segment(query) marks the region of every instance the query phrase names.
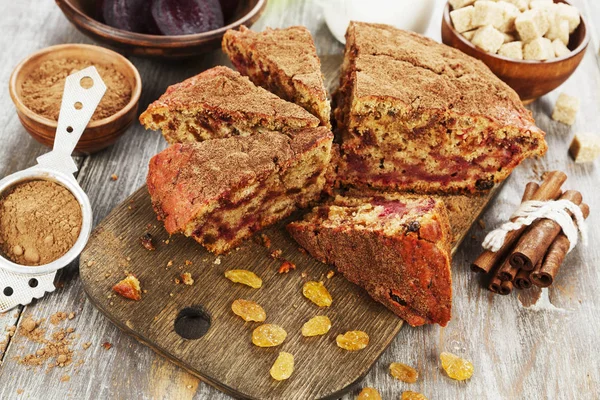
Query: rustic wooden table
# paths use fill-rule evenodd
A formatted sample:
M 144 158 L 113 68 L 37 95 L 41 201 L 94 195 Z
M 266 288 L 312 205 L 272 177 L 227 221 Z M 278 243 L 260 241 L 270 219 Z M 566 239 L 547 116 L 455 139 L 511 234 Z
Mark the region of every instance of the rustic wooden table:
M 575 165 L 567 154 L 567 148 L 574 133 L 578 131 L 600 132 L 600 73 L 597 40 L 600 34 L 600 3 L 595 0 L 573 0 L 591 24 L 592 43 L 580 68 L 561 88 L 538 100 L 531 107 L 538 125 L 546 132 L 550 150 L 543 159 L 528 161 L 515 170 L 484 217 L 485 225 L 492 227 L 505 220 L 516 207 L 525 181 L 538 178 L 544 170 L 561 169 L 570 176 L 566 186 L 580 190 L 591 207 L 589 247 L 579 247 L 567 257 L 567 265 L 552 288 L 532 307 L 518 292 L 508 297 L 496 296 L 481 288 L 467 266 L 477 255 L 486 230 L 475 226 L 453 260 L 454 316 L 448 327 L 429 326 L 414 329 L 406 325 L 360 386 L 378 387 L 384 399 L 398 398 L 403 390 L 421 391 L 430 399 L 600 399 L 600 366 L 596 352 L 600 345 L 600 300 L 597 291 L 600 281 L 600 250 L 596 245 L 600 239 L 600 197 L 597 193 L 600 177 L 600 165 Z M 42 300 L 0 315 L 0 398 L 88 399 L 95 398 L 137 399 L 223 399 L 227 397 L 120 332 L 87 301 L 74 264 L 59 273 L 59 289 Z M 5 85 L 0 97 L 0 177 L 33 165 L 36 157 L 48 150 L 33 140 L 20 125 L 7 89 L 10 73 L 18 62 L 34 51 L 55 44 L 90 41 L 71 26 L 52 1 L 0 1 L 0 46 L 3 50 L 0 79 Z M 115 206 L 144 183 L 148 159 L 166 146 L 163 138 L 136 125 L 115 145 L 99 154 L 76 158 L 80 168 L 77 179 L 90 197 L 97 224 Z M 57 311 L 73 311 L 78 315 L 70 324 L 80 336 L 79 343 L 91 342 L 92 346 L 86 351 L 77 345 L 75 359 L 84 361 L 64 368 L 33 370 L 17 363 L 15 358 L 35 351 L 40 346 L 17 334 L 11 337 L 8 332 L 26 317 L 48 318 Z M 256 29 L 302 24 L 312 30 L 320 55 L 340 54 L 344 49 L 327 30 L 321 12 L 321 0 L 271 0 Z M 140 106 L 142 110 L 170 85 L 224 60 L 222 53 L 216 52 L 188 62 L 164 62 L 132 58 L 142 76 L 144 87 Z M 476 375 L 468 382 L 454 382 L 443 375 L 437 356 L 445 349 L 473 360 Z M 563 91 L 581 98 L 582 107 L 575 125 L 570 127 L 552 121 L 549 116 L 558 94 Z M 395 360 L 415 366 L 421 372 L 418 383 L 409 385 L 393 380 L 388 373 L 388 364 Z M 438 39 L 443 0 L 439 0 L 428 35 Z M 105 342 L 113 344 L 108 351 L 100 345 Z M 358 389 L 344 398 L 355 398 Z M 112 174 L 118 174 L 118 181 L 110 180 Z

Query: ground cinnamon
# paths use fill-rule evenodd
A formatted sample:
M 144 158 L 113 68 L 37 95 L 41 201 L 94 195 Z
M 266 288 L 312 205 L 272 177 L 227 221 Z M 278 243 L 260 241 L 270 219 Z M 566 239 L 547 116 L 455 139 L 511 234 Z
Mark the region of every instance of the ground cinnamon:
M 0 249 L 4 255 L 14 262 L 22 265 L 35 266 L 49 263 L 63 256 L 75 243 L 79 235 L 82 224 L 82 212 L 79 203 L 70 191 L 56 182 L 45 180 L 34 180 L 20 183 L 16 185 L 0 198 Z
M 92 121 L 103 119 L 112 115 L 124 108 L 130 100 L 132 95 L 132 88 L 124 75 L 111 65 L 94 63 L 87 60 L 61 58 L 48 60 L 44 62 L 28 76 L 24 80 L 21 89 L 21 98 L 25 106 L 35 113 L 57 122 L 61 104 L 64 87 L 67 76 L 92 65 L 96 67 L 100 76 L 106 85 L 107 90 L 92 117 Z

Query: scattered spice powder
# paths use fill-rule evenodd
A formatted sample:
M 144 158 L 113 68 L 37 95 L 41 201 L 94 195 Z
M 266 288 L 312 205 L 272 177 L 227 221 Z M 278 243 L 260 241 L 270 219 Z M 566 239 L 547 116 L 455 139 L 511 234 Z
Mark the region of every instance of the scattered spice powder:
M 82 212 L 79 203 L 70 191 L 58 183 L 47 180 L 34 180 L 17 184 L 5 195 L 0 200 L 0 250 L 10 259 L 14 262 L 22 265 L 35 266 L 49 263 L 63 256 L 75 243 L 79 235 L 82 224 Z
M 96 64 L 87 60 L 67 59 L 63 58 L 45 61 L 24 80 L 21 89 L 21 95 L 24 105 L 35 113 L 57 122 L 60 109 L 65 82 L 67 77 L 73 73 L 90 66 L 94 65 L 107 88 L 106 92 L 93 115 L 91 120 L 94 121 L 106 118 L 116 113 L 125 107 L 132 97 L 132 88 L 125 76 L 112 65 L 108 64 Z
M 33 367 L 45 365 L 50 358 L 55 361 L 48 367 L 65 367 L 72 363 L 74 351 L 71 348 L 73 337 L 71 334 L 74 330 L 73 328 L 61 329 L 54 332 L 50 335 L 50 339 L 46 339 L 46 330 L 41 327 L 43 320 L 36 321 L 31 317 L 26 317 L 22 322 L 19 328 L 20 335 L 33 342 L 44 345 L 31 354 L 16 358 L 19 363 L 24 365 Z

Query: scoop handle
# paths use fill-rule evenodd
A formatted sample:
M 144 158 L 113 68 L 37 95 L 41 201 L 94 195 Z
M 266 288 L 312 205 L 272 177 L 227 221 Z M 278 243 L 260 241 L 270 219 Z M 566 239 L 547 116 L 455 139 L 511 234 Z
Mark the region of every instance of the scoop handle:
M 95 67 L 90 66 L 67 77 L 65 84 L 54 143 L 53 150 L 45 155 L 40 156 L 37 160 L 40 165 L 69 174 L 76 172 L 77 167 L 71 156 L 74 149 L 106 91 L 106 86 Z

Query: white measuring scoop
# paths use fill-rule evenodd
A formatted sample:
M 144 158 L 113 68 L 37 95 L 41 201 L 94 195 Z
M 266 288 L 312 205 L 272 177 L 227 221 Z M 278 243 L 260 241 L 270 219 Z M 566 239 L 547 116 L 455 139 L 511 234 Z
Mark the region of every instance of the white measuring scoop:
M 106 91 L 106 87 L 95 67 L 91 66 L 67 77 L 65 84 L 54 144 L 52 151 L 37 158 L 38 165 L 10 175 L 0 181 L 0 196 L 18 183 L 35 180 L 47 180 L 57 182 L 69 190 L 78 201 L 82 212 L 82 225 L 78 238 L 72 248 L 60 258 L 47 264 L 38 266 L 26 266 L 14 263 L 0 254 L 0 312 L 4 312 L 16 306 L 29 304 L 34 298 L 39 299 L 47 292 L 55 291 L 54 280 L 56 271 L 67 266 L 82 252 L 90 236 L 93 218 L 91 206 L 88 198 L 73 175 L 78 169 L 71 155 L 99 103 Z

